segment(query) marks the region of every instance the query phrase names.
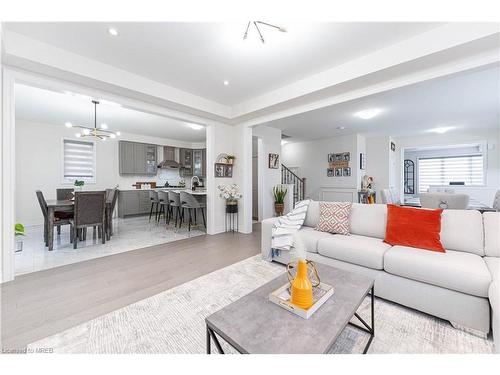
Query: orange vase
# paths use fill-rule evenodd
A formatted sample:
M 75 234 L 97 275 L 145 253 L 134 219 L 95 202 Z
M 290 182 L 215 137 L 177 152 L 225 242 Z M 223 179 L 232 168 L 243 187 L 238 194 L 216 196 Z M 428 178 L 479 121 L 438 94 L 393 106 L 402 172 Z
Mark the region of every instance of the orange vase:
M 297 273 L 295 278 L 292 282 L 291 289 L 291 303 L 301 308 L 306 309 L 310 308 L 313 303 L 313 299 L 312 284 L 308 276 L 307 267 L 307 262 L 304 260 L 299 260 L 298 262 Z

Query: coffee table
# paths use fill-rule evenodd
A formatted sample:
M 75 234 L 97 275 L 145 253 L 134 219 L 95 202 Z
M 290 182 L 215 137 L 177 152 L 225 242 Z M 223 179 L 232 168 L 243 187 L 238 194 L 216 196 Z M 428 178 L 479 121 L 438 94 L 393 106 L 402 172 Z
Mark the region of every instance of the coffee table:
M 271 354 L 314 353 L 328 353 L 342 331 L 349 325 L 353 326 L 369 334 L 369 338 L 362 354 L 367 352 L 375 334 L 374 315 L 374 279 L 321 264 L 316 264 L 321 281 L 334 286 L 334 295 L 311 317 L 307 320 L 293 314 L 268 300 L 270 293 L 288 282 L 286 273 L 278 277 L 252 292 L 218 311 L 206 318 L 206 335 L 207 354 L 211 353 L 212 340 L 220 354 L 224 353 L 219 341 L 218 336 L 224 340 L 240 353 L 267 353 Z M 371 295 L 371 321 L 370 325 L 356 313 L 364 298 L 369 294 Z M 362 326 L 349 322 L 354 316 L 361 322 Z

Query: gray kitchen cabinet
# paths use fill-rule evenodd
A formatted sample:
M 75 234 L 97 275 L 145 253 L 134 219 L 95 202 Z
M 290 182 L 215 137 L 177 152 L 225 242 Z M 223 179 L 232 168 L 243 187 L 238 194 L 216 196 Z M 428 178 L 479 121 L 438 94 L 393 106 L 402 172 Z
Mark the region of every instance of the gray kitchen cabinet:
M 204 176 L 203 159 L 203 150 L 201 149 L 197 149 L 193 150 L 193 175 L 201 177 Z
M 157 162 L 157 146 L 148 144 L 125 141 L 119 141 L 119 171 L 120 175 L 156 175 L 157 170 L 156 166 Z
M 120 141 L 119 144 L 119 174 L 134 174 L 135 170 L 135 166 L 134 157 L 135 159 L 134 150 L 134 142 Z
M 149 191 L 145 190 L 120 190 L 118 200 L 118 213 L 119 217 L 123 217 L 133 215 L 141 215 L 148 214 L 150 210 L 150 206 Z
M 180 163 L 182 168 L 182 172 L 184 176 L 192 176 L 193 174 L 193 149 L 181 148 L 179 151 L 180 159 Z

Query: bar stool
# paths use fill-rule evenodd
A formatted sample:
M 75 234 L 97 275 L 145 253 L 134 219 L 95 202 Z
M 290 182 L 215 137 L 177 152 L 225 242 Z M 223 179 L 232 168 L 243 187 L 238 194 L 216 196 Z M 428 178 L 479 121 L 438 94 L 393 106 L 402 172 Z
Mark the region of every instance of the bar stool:
M 189 232 L 191 229 L 191 224 L 193 223 L 192 216 L 192 212 L 194 209 L 194 223 L 196 223 L 196 212 L 199 208 L 201 210 L 203 222 L 206 229 L 206 223 L 204 213 L 205 204 L 197 200 L 194 195 L 187 192 L 181 191 L 180 195 L 181 205 L 182 209 L 188 209 L 189 217 Z
M 175 214 L 175 226 L 177 226 L 177 221 L 179 218 L 179 227 L 181 226 L 182 220 L 181 205 L 180 194 L 176 192 L 172 191 L 169 191 L 168 194 L 169 199 L 170 217 L 173 217 L 174 210 L 176 211 Z
M 159 223 L 162 213 L 164 217 L 166 226 L 169 222 L 170 218 L 170 205 L 168 193 L 164 191 L 158 191 L 159 206 L 160 206 L 158 215 L 157 220 Z
M 154 190 L 150 190 L 149 192 L 149 196 L 151 204 L 150 214 L 149 216 L 149 220 L 150 222 L 151 218 L 153 212 L 153 209 L 155 209 L 155 220 L 157 220 L 158 215 L 159 203 L 158 192 L 157 192 Z

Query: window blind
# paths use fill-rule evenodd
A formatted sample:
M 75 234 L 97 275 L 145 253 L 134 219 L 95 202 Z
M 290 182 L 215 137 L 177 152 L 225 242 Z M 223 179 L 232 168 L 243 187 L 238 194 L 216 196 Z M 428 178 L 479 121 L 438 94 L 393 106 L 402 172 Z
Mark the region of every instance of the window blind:
M 95 177 L 94 143 L 90 142 L 73 140 L 64 140 L 63 143 L 64 172 L 64 179 L 71 181 L 78 179 L 86 181 L 93 181 Z
M 418 165 L 419 192 L 424 193 L 428 191 L 429 186 L 434 185 L 449 185 L 450 182 L 463 182 L 469 186 L 479 186 L 484 184 L 484 172 L 483 155 L 479 154 L 475 155 L 470 155 L 447 157 L 419 158 Z

